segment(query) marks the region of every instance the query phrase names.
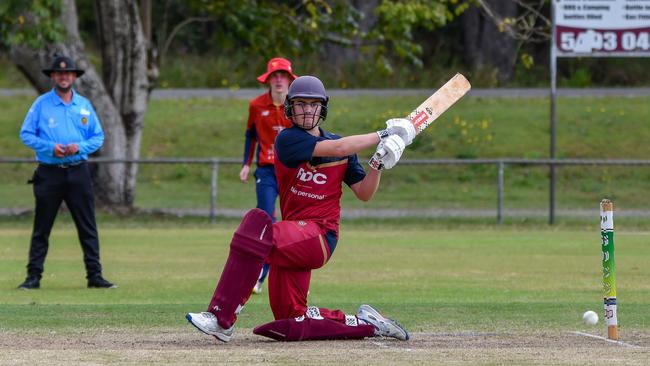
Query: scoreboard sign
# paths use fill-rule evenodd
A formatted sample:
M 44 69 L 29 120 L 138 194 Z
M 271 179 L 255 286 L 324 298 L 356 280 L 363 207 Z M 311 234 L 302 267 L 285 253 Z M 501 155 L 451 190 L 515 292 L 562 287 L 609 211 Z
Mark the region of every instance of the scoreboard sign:
M 553 0 L 554 10 L 555 44 L 557 56 L 650 56 L 650 0 Z

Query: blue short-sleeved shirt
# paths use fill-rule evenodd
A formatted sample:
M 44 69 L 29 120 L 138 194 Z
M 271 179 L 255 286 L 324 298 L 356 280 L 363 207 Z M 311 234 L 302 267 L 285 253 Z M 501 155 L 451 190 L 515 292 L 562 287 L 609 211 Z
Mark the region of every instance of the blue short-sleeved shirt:
M 98 118 L 89 100 L 83 97 L 73 90 L 73 96 L 71 102 L 67 104 L 57 95 L 54 89 L 38 97 L 29 110 L 24 120 L 20 133 L 20 137 L 23 143 L 35 151 L 37 161 L 46 164 L 67 164 L 87 160 L 89 155 L 99 149 L 103 145 L 104 134 Z M 54 156 L 54 148 L 55 144 L 67 145 L 75 142 L 80 149 L 77 154 L 60 158 Z

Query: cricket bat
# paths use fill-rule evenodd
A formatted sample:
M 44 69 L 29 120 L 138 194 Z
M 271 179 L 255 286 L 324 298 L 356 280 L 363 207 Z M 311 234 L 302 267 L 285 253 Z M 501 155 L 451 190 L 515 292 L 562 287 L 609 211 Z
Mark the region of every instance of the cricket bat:
M 457 73 L 448 81 L 410 113 L 407 117 L 413 124 L 417 135 L 418 135 L 431 124 L 443 113 L 464 96 L 471 88 L 469 81 L 461 74 Z M 379 160 L 383 155 L 381 153 L 373 155 L 369 163 L 373 168 L 377 169 L 381 164 Z
M 425 129 L 439 117 L 443 113 L 464 96 L 472 87 L 469 82 L 462 74 L 458 73 L 453 77 L 409 114 L 408 118 L 413 124 L 416 130 L 416 134 L 420 134 Z

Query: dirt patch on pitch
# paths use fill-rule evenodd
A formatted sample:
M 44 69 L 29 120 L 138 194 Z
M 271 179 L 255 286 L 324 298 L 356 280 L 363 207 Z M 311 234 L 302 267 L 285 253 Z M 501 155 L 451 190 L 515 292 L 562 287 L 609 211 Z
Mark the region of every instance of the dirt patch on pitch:
M 89 332 L 63 333 L 30 332 L 26 333 L 0 332 L 0 364 L 97 364 L 141 364 L 145 363 L 190 364 L 306 364 L 314 365 L 356 364 L 456 364 L 460 365 L 495 364 L 544 364 L 571 365 L 580 364 L 609 365 L 613 364 L 638 365 L 650 365 L 650 333 L 625 333 L 625 344 L 616 344 L 567 332 L 523 334 L 507 334 L 470 332 L 448 333 L 415 333 L 408 342 L 377 338 L 355 341 L 326 341 L 281 343 L 252 335 L 250 329 L 238 329 L 232 342 L 225 344 L 191 329 L 162 330 L 158 331 L 116 330 L 112 329 Z

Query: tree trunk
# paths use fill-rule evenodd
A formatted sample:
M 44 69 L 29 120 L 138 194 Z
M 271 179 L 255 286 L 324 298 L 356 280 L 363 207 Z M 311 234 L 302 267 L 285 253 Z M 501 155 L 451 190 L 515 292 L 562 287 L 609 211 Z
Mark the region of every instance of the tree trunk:
M 516 59 L 516 41 L 504 32 L 499 32 L 495 24 L 495 20 L 482 13 L 479 8 L 472 6 L 462 14 L 461 19 L 463 31 L 465 59 L 473 70 L 494 69 L 498 71 L 498 82 L 510 81 L 514 75 L 514 66 Z M 515 1 L 492 0 L 485 0 L 492 10 L 501 18 L 516 17 L 517 11 L 517 5 Z
M 148 78 L 147 65 L 147 43 L 143 33 L 137 2 L 126 0 L 96 0 L 97 19 L 99 28 L 99 34 L 103 65 L 103 81 L 119 113 L 125 136 L 125 141 L 108 142 L 112 151 L 119 150 L 127 159 L 135 159 L 139 158 L 142 131 L 148 100 L 150 83 Z M 127 164 L 124 168 L 123 181 L 124 189 L 119 200 L 130 207 L 134 202 L 137 172 L 137 164 Z
M 52 87 L 51 80 L 41 73 L 43 66 L 49 66 L 56 52 L 73 58 L 79 67 L 85 70 L 85 74 L 77 80 L 76 90 L 91 101 L 100 119 L 105 135 L 105 141 L 98 153 L 99 156 L 119 159 L 126 158 L 138 159 L 139 154 L 144 115 L 146 111 L 150 83 L 147 76 L 147 50 L 139 19 L 137 2 L 133 0 L 97 0 L 98 26 L 101 39 L 103 74 L 101 78 L 87 57 L 79 33 L 75 0 L 62 0 L 62 21 L 66 34 L 64 43 L 44 45 L 41 49 L 30 49 L 24 46 L 15 46 L 10 49 L 10 58 L 41 94 Z M 97 204 L 116 210 L 131 209 L 134 201 L 137 169 L 136 164 L 99 164 L 95 172 L 95 187 Z
M 324 43 L 326 63 L 333 71 L 337 71 L 337 78 L 340 82 L 344 82 L 346 78 L 345 73 L 351 71 L 346 69 L 346 66 L 352 65 L 361 66 L 365 64 L 364 62 L 359 62 L 363 38 L 376 23 L 378 19 L 375 10 L 379 4 L 379 0 L 352 0 L 351 3 L 358 11 L 364 15 L 359 24 L 358 35 L 352 39 L 352 45 L 348 46 L 334 43 Z

